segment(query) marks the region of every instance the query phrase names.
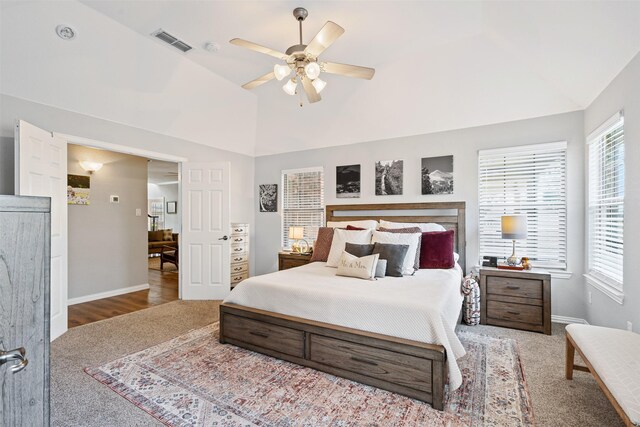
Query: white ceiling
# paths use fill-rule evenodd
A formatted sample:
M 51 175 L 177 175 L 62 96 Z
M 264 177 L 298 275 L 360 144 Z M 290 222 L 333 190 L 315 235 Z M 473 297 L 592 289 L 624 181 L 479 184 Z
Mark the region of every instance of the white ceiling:
M 157 160 L 148 160 L 148 183 L 159 185 L 170 183 L 177 183 L 178 177 L 178 164 L 173 162 L 169 162 Z
M 246 153 L 260 155 L 470 127 L 584 109 L 640 50 L 640 1 L 579 1 L 567 2 L 521 1 L 504 2 L 482 1 L 152 1 L 86 0 L 74 7 L 56 8 L 55 19 L 33 21 L 32 15 L 18 16 L 15 32 L 26 26 L 28 39 L 39 33 L 34 25 L 45 26 L 47 38 L 59 20 L 80 28 L 79 46 L 86 37 L 97 46 L 67 51 L 66 56 L 84 55 L 84 66 L 98 59 L 107 71 L 117 70 L 127 58 L 140 68 L 149 63 L 177 61 L 182 70 L 195 63 L 210 71 L 212 82 L 191 78 L 197 71 L 189 68 L 181 76 L 180 90 L 162 95 L 167 102 L 179 96 L 183 121 L 194 115 L 198 116 L 174 131 L 191 134 L 187 139 Z M 227 88 L 218 75 L 237 87 L 271 70 L 276 59 L 228 44 L 228 40 L 237 36 L 281 51 L 297 42 L 297 23 L 290 13 L 295 6 L 305 6 L 310 14 L 304 24 L 304 39 L 307 43 L 328 19 L 347 29 L 320 59 L 374 67 L 377 73 L 371 82 L 332 75 L 322 76 L 328 83 L 320 103 L 298 107 L 297 100 L 284 94 L 275 80 L 249 92 Z M 159 27 L 191 44 L 195 49 L 184 55 L 148 36 Z M 214 137 L 221 132 L 208 120 L 207 101 L 213 94 L 206 89 L 215 82 L 214 88 L 225 87 L 224 97 L 217 97 L 215 112 L 228 111 L 217 124 L 224 129 L 223 138 Z M 120 84 L 125 85 L 130 98 L 148 89 L 149 81 L 126 66 Z M 123 28 L 137 33 L 136 50 L 128 50 L 123 38 L 112 41 L 103 39 L 111 34 L 123 33 Z M 213 54 L 202 49 L 207 41 L 219 42 L 221 51 Z M 242 143 L 227 141 L 235 131 L 242 133 Z M 165 85 L 170 86 L 177 76 L 165 74 Z M 80 95 L 64 105 L 85 103 Z M 102 38 L 92 38 L 98 22 Z M 161 126 L 150 118 L 146 127 Z M 257 104 L 243 100 L 247 93 Z M 28 46 L 38 51 L 36 42 Z M 38 2 L 37 11 L 46 8 Z M 144 104 L 135 113 L 142 114 Z

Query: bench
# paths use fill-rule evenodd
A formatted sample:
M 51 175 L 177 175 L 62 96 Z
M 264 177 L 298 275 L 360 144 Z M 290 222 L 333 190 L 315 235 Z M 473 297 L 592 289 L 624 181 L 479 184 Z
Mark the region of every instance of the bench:
M 612 404 L 622 419 L 626 426 L 640 426 L 640 335 L 629 331 L 588 325 L 572 324 L 566 327 L 566 357 L 565 374 L 567 379 L 572 380 L 574 370 L 588 372 L 593 375 L 605 395 Z M 574 356 L 576 350 L 587 366 L 574 365 Z

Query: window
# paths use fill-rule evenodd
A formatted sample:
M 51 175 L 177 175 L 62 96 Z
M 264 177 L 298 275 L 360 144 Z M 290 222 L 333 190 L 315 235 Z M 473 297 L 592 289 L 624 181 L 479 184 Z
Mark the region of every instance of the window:
M 289 227 L 296 226 L 303 226 L 305 239 L 311 244 L 316 239 L 318 228 L 324 226 L 325 219 L 323 168 L 307 168 L 307 169 L 287 170 L 282 172 L 283 200 L 282 245 L 283 249 L 290 249 L 292 243 L 289 239 Z
M 512 242 L 501 238 L 501 215 L 526 214 L 528 232 L 527 239 L 516 242 L 516 255 L 529 257 L 535 267 L 559 270 L 566 270 L 567 264 L 566 150 L 567 142 L 560 142 L 489 150 L 480 150 L 479 155 L 479 245 L 480 255 L 503 256 L 510 256 Z
M 589 283 L 598 288 L 622 304 L 623 292 L 623 230 L 624 208 L 624 118 L 620 112 L 610 119 L 587 138 L 588 149 L 588 267 L 586 276 Z

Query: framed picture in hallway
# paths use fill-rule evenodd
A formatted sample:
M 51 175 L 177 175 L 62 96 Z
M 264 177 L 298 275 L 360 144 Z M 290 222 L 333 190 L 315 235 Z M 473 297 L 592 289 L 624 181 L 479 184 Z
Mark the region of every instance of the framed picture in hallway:
M 90 176 L 68 174 L 67 197 L 67 203 L 71 205 L 90 205 Z
M 177 201 L 170 201 L 166 203 L 166 208 L 167 214 L 177 214 Z

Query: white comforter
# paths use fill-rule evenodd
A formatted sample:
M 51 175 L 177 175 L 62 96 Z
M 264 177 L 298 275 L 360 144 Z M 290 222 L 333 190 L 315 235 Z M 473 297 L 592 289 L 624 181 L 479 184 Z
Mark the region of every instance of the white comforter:
M 328 267 L 322 261 L 295 268 L 249 278 L 238 285 L 224 301 L 227 302 L 346 327 L 428 343 L 442 345 L 446 348 L 449 373 L 449 384 L 451 391 L 461 386 L 462 378 L 456 359 L 465 355 L 465 350 L 454 331 L 460 311 L 463 298 L 460 291 L 462 272 L 459 266 L 446 270 L 419 270 L 413 276 L 389 277 L 372 281 L 335 275 L 337 269 Z

